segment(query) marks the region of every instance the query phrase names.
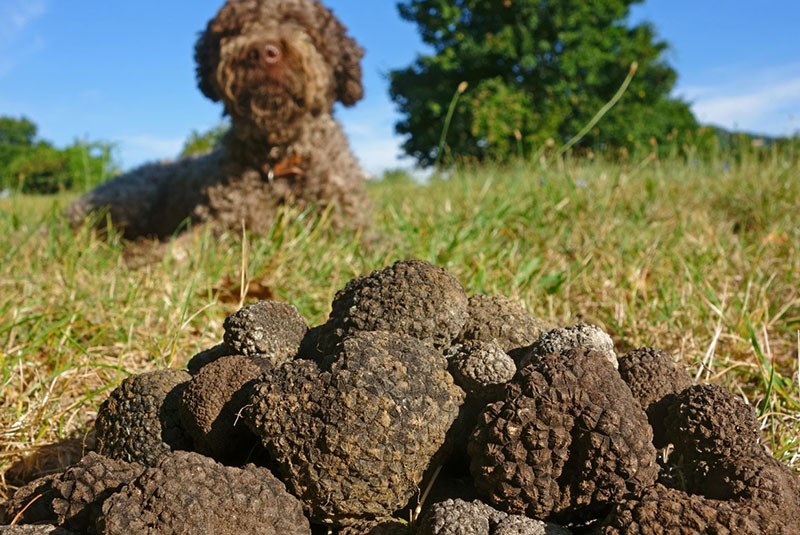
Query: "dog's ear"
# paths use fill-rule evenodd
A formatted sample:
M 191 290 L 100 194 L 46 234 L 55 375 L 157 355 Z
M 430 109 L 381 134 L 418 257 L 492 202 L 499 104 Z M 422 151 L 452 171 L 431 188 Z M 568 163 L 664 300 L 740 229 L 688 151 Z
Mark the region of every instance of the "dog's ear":
M 221 96 L 216 88 L 216 70 L 220 62 L 221 42 L 225 38 L 239 33 L 243 22 L 248 16 L 252 17 L 252 13 L 255 8 L 252 1 L 247 2 L 240 0 L 228 0 L 219 11 L 214 18 L 210 20 L 205 31 L 201 33 L 195 45 L 194 56 L 196 67 L 197 84 L 202 93 L 213 101 L 219 101 Z
M 199 88 L 204 95 L 213 101 L 220 101 L 220 96 L 216 90 L 212 80 L 215 74 L 216 67 L 219 61 L 219 49 L 220 39 L 218 34 L 212 31 L 211 26 L 210 22 L 207 31 L 201 33 L 195 45 L 194 53 L 194 57 L 196 65 L 196 79 Z
M 363 98 L 362 71 L 360 61 L 364 54 L 364 50 L 350 37 L 343 35 L 342 37 L 340 61 L 335 72 L 336 79 L 337 95 L 338 100 L 347 106 L 351 106 Z
M 347 33 L 347 29 L 331 11 L 319 2 L 315 2 L 316 12 L 316 24 L 318 28 L 315 40 L 315 44 L 325 57 L 327 62 L 333 67 L 335 82 L 335 98 L 347 106 L 351 106 L 363 97 L 362 74 L 360 62 L 364 54 L 363 48 L 351 37 Z

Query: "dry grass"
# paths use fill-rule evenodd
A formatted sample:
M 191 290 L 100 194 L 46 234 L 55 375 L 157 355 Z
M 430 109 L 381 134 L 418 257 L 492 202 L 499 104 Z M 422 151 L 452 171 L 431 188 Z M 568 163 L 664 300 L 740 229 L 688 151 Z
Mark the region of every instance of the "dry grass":
M 525 163 L 508 167 L 465 170 L 424 186 L 398 180 L 371 185 L 375 209 L 374 231 L 367 236 L 335 232 L 325 221 L 294 213 L 286 214 L 267 237 L 251 238 L 245 248 L 238 234 L 214 238 L 200 230 L 160 249 L 161 254 L 135 259 L 116 241 L 103 242 L 87 232 L 71 232 L 58 217 L 68 198 L 13 198 L 0 201 L 0 430 L 0 502 L 21 482 L 76 460 L 91 438 L 91 426 L 99 403 L 126 375 L 164 366 L 181 367 L 196 352 L 221 339 L 223 317 L 237 309 L 243 292 L 248 299 L 269 298 L 293 302 L 313 324 L 324 320 L 332 296 L 349 278 L 412 255 L 450 268 L 470 292 L 500 293 L 522 299 L 534 314 L 564 324 L 581 320 L 599 324 L 611 333 L 621 352 L 645 344 L 676 352 L 697 380 L 719 382 L 738 392 L 757 408 L 764 424 L 764 442 L 776 456 L 800 469 L 800 399 L 797 376 L 800 317 L 800 227 L 796 222 L 800 196 L 797 159 L 768 154 L 708 163 L 648 160 L 628 167 L 600 162 Z

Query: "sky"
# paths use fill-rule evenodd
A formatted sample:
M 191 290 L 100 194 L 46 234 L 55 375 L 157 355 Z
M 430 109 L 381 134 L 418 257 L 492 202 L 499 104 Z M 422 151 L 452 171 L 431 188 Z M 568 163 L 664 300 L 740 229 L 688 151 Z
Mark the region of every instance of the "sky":
M 0 0 L 0 115 L 28 118 L 39 126 L 39 137 L 63 147 L 79 139 L 113 142 L 123 170 L 145 162 L 176 157 L 190 131 L 205 131 L 220 122 L 222 106 L 205 99 L 196 87 L 192 51 L 198 34 L 222 4 L 222 0 L 140 0 L 133 2 L 98 0 Z M 797 44 L 800 4 L 797 0 L 647 0 L 633 8 L 630 22 L 649 21 L 671 46 L 665 57 L 679 75 L 674 93 L 690 102 L 700 122 L 767 135 L 784 135 L 800 132 L 800 55 Z M 408 66 L 418 54 L 427 52 L 414 25 L 399 18 L 395 0 L 324 0 L 367 51 L 362 64 L 366 97 L 353 108 L 337 107 L 336 112 L 364 169 L 373 174 L 414 163 L 401 157 L 401 140 L 393 130 L 399 116 L 388 96 L 387 71 Z

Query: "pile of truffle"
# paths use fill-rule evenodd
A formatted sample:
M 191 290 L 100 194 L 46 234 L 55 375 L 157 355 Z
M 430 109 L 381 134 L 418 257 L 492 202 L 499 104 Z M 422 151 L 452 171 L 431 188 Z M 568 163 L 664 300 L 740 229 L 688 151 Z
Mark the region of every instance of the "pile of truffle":
M 736 396 L 714 385 L 696 385 L 665 351 L 643 347 L 618 358 L 611 338 L 599 328 L 584 323 L 558 329 L 531 316 L 519 303 L 501 296 L 467 295 L 459 282 L 443 268 L 410 259 L 353 280 L 336 294 L 328 322 L 311 329 L 292 305 L 264 301 L 243 308 L 225 320 L 224 342 L 193 357 L 185 370 L 161 370 L 128 377 L 101 406 L 96 421 L 96 450 L 65 471 L 38 479 L 18 490 L 5 508 L 6 519 L 15 523 L 0 533 L 197 534 L 399 534 L 730 533 L 745 534 L 800 533 L 800 478 L 767 454 L 759 442 L 759 426 L 752 408 Z

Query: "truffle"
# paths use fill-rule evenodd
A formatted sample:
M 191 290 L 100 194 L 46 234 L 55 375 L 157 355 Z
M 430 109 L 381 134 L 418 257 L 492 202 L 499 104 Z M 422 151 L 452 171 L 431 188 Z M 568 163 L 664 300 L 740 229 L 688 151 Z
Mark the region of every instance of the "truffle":
M 246 356 L 263 358 L 277 365 L 292 359 L 297 355 L 301 343 L 308 329 L 307 323 L 294 306 L 274 301 L 262 301 L 246 306 L 224 320 L 224 343 L 235 352 Z
M 455 419 L 464 396 L 445 369 L 446 360 L 429 346 L 410 336 L 377 331 L 355 333 L 341 343 L 329 370 L 322 370 L 315 361 L 295 360 L 262 377 L 254 384 L 244 416 L 251 429 L 259 435 L 291 492 L 300 498 L 314 522 L 344 525 L 363 519 L 385 517 L 404 506 L 415 492 L 431 459 L 444 442 L 446 433 Z
M 186 371 L 164 369 L 132 376 L 125 379 L 100 406 L 95 424 L 97 435 L 97 451 L 102 455 L 130 462 L 138 462 L 150 466 L 155 464 L 160 457 L 175 449 L 189 449 L 190 442 L 179 425 L 178 406 L 182 390 L 191 377 Z
M 53 509 L 52 504 L 55 497 L 54 483 L 61 474 L 48 474 L 29 482 L 17 490 L 6 503 L 0 503 L 0 522 L 14 520 L 20 524 L 47 523 L 56 524 L 57 516 Z
M 665 447 L 669 443 L 664 423 L 670 403 L 674 402 L 675 395 L 692 385 L 691 379 L 684 369 L 676 363 L 670 354 L 662 350 L 643 347 L 630 352 L 619 358 L 619 373 L 631 390 L 633 394 L 647 414 L 654 433 L 654 443 L 657 448 Z
M 320 334 L 319 344 L 324 353 L 330 353 L 336 345 L 347 336 L 356 332 L 371 331 L 385 331 L 412 336 L 442 351 L 448 347 L 461 330 L 467 319 L 467 296 L 459 281 L 442 268 L 420 260 L 397 261 L 392 266 L 352 280 L 334 297 L 330 317 Z
M 561 352 L 568 349 L 577 348 L 591 349 L 600 353 L 617 368 L 618 364 L 613 342 L 610 336 L 597 326 L 583 323 L 579 323 L 568 327 L 552 329 L 544 333 L 530 346 L 525 350 L 520 351 L 521 359 L 518 365 L 522 367 L 535 360 L 547 355 Z
M 477 486 L 502 510 L 563 523 L 577 523 L 603 518 L 614 502 L 629 493 L 636 493 L 655 482 L 658 470 L 651 430 L 646 415 L 605 355 L 594 350 L 571 349 L 562 353 L 548 355 L 520 370 L 506 388 L 505 398 L 488 406 L 481 414 L 468 446 L 471 463 L 470 469 Z
M 559 526 L 532 519 L 521 515 L 508 514 L 498 510 L 478 500 L 469 502 L 459 499 L 449 499 L 433 505 L 421 519 L 419 530 L 419 535 L 569 535 L 569 530 Z
M 42 478 L 17 491 L 9 504 L 9 516 L 25 524 L 35 523 L 45 521 L 75 532 L 93 534 L 95 521 L 99 514 L 103 501 L 126 484 L 140 475 L 144 469 L 142 465 L 112 459 L 90 452 L 77 463 L 60 474 L 56 474 Z M 34 508 L 28 508 L 28 504 L 35 504 Z
M 669 461 L 677 465 L 690 488 L 706 477 L 709 467 L 719 460 L 762 455 L 763 451 L 759 444 L 760 432 L 754 409 L 742 400 L 717 385 L 705 384 L 691 386 L 677 395 L 674 402 L 670 404 L 665 421 L 667 435 L 674 448 Z
M 224 343 L 221 343 L 200 352 L 191 357 L 186 366 L 190 374 L 195 375 L 205 366 L 225 356 L 236 355 L 235 351 Z
M 235 396 L 245 384 L 256 379 L 270 365 L 261 359 L 255 360 L 241 356 L 226 356 L 205 366 L 189 381 L 182 394 L 179 409 L 180 420 L 183 428 L 193 441 L 195 451 L 212 456 L 218 460 L 225 460 L 244 457 L 258 441 L 243 421 L 239 421 L 239 412 L 245 403 L 244 398 Z
M 452 346 L 446 353 L 448 361 L 448 369 L 452 375 L 457 385 L 464 389 L 468 397 L 474 397 L 491 402 L 502 392 L 503 386 L 516 374 L 516 366 L 513 360 L 494 342 L 472 340 Z
M 212 533 L 219 535 L 254 533 L 281 535 L 310 534 L 310 527 L 297 500 L 286 491 L 285 487 L 269 470 L 251 465 L 240 468 L 224 466 L 207 457 L 191 452 L 174 452 L 162 458 L 160 462 L 105 501 L 97 524 L 99 532 L 109 535 L 141 533 Z
M 0 526 L 0 535 L 77 535 L 72 532 L 53 525 L 15 525 L 11 526 Z
M 800 533 L 800 479 L 787 467 L 769 456 L 758 444 L 758 424 L 753 410 L 740 399 L 719 387 L 711 385 L 694 385 L 678 394 L 676 402 L 670 405 L 667 417 L 667 429 L 675 447 L 670 459 L 680 477 L 675 478 L 683 487 L 672 488 L 659 484 L 640 495 L 630 497 L 618 504 L 604 524 L 603 534 L 664 532 L 697 533 L 790 534 Z
M 795 532 L 776 530 L 773 523 L 772 529 L 767 529 L 768 519 L 760 518 L 752 511 L 728 502 L 708 499 L 702 496 L 688 494 L 679 490 L 658 484 L 646 490 L 640 497 L 627 499 L 616 506 L 613 513 L 605 522 L 605 526 L 599 530 L 602 535 L 661 533 L 690 534 L 707 533 L 729 533 L 739 535 L 789 534 Z
M 339 530 L 337 535 L 412 535 L 417 533 L 410 528 L 408 524 L 392 517 L 387 519 L 361 521 L 345 527 Z
M 545 331 L 552 329 L 552 325 L 531 315 L 518 301 L 502 296 L 474 295 L 468 300 L 468 318 L 456 341 L 461 342 L 474 340 L 497 343 L 503 351 L 510 353 L 533 344 Z
M 708 479 L 690 493 L 658 484 L 638 497 L 630 498 L 617 505 L 605 523 L 602 534 L 667 532 L 686 533 L 726 533 L 791 535 L 800 533 L 800 479 L 785 466 L 765 454 L 752 457 L 726 459 L 713 467 Z

